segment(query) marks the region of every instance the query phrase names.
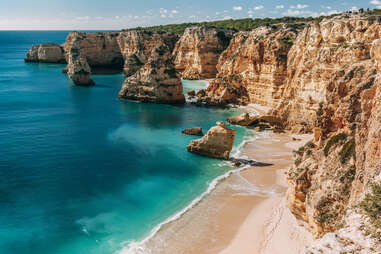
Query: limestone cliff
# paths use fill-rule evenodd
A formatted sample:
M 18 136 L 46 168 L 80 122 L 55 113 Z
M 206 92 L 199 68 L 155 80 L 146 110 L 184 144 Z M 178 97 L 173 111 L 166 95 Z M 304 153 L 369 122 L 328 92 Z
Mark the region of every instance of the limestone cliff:
M 218 59 L 220 55 L 226 48 L 228 46 L 234 32 L 230 30 L 207 27 L 192 27 L 186 29 L 184 33 L 176 44 L 174 51 L 175 59 L 175 66 L 178 72 L 180 72 L 184 79 L 198 79 L 213 78 L 216 76 Z
M 82 32 L 71 32 L 68 36 L 63 46 L 66 53 L 66 59 L 70 58 L 70 53 L 73 47 L 84 57 L 85 57 L 87 62 L 92 69 L 93 72 L 95 72 L 99 69 L 106 68 L 110 69 L 121 70 L 123 66 L 123 58 L 119 46 L 117 39 L 119 33 L 115 32 L 84 33 Z
M 117 39 L 124 62 L 123 73 L 127 76 L 131 76 L 145 64 L 148 60 L 152 52 L 157 46 L 162 44 L 166 45 L 172 51 L 179 36 L 169 33 L 160 33 L 156 32 L 133 30 L 129 31 L 124 31 L 120 33 Z
M 217 67 L 218 72 L 217 77 L 206 90 L 206 96 L 199 99 L 199 102 L 204 102 L 207 104 L 246 104 L 250 102 L 270 106 L 275 105 L 281 98 L 282 92 L 287 75 L 287 56 L 290 49 L 297 34 L 297 29 L 284 26 L 280 28 L 261 27 L 250 32 L 240 32 L 235 34 L 228 47 L 220 56 Z
M 378 227 L 371 223 L 369 217 L 363 215 L 365 211 L 357 206 L 374 184 L 381 180 L 381 78 L 379 64 L 381 46 L 377 39 L 371 48 L 372 58 L 348 65 L 335 71 L 327 82 L 323 100 L 315 114 L 317 124 L 315 128 L 315 140 L 296 152 L 295 165 L 289 170 L 288 179 L 290 187 L 287 193 L 288 205 L 296 217 L 304 221 L 317 238 L 335 230 L 336 234 L 328 234 L 306 250 L 306 253 L 347 253 L 348 249 L 357 250 L 352 253 L 380 253 L 375 250 L 381 250 L 381 234 Z M 374 207 L 380 209 L 381 204 L 370 204 Z
M 32 46 L 30 50 L 27 53 L 25 60 L 25 62 L 34 62 L 53 63 L 66 63 L 66 61 L 64 55 L 64 49 L 59 44 L 47 43 L 45 44 L 40 44 Z
M 127 78 L 124 83 L 119 95 L 121 99 L 137 100 L 143 102 L 177 104 L 186 102 L 183 93 L 183 89 L 181 80 L 177 75 L 173 65 L 172 52 L 168 46 L 164 44 L 155 46 L 146 64 L 133 75 Z

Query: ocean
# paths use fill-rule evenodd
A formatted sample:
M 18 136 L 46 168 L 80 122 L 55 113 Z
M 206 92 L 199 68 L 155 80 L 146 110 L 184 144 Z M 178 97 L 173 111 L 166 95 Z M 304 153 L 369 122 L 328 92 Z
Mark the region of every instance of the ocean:
M 53 64 L 24 63 L 23 59 L 30 45 L 47 42 L 64 43 L 68 31 L 1 31 L 0 36 L 0 254 L 81 254 L 85 253 L 98 254 L 117 253 L 131 242 L 140 241 L 149 235 L 159 224 L 177 214 L 207 190 L 214 179 L 232 169 L 228 163 L 188 153 L 185 146 L 195 137 L 181 135 L 182 128 L 201 126 L 205 131 L 220 121 L 239 113 L 240 109 L 216 109 L 196 106 L 189 104 L 181 106 L 146 104 L 118 100 L 118 93 L 124 79 L 121 74 L 92 76 L 97 85 L 93 87 L 77 87 L 60 71 L 65 65 Z M 234 150 L 246 139 L 253 137 L 254 132 L 242 127 L 232 127 L 238 130 Z M 205 83 L 198 81 L 184 81 L 184 92 L 192 88 L 201 89 Z

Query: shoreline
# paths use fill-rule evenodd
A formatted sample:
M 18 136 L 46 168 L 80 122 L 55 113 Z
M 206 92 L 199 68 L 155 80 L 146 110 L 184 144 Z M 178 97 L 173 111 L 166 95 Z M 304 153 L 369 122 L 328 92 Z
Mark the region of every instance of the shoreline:
M 273 163 L 273 166 L 259 167 L 253 167 L 247 166 L 231 170 L 213 180 L 206 191 L 186 207 L 155 227 L 148 236 L 139 242 L 132 242 L 118 253 L 124 254 L 171 253 L 197 254 L 204 253 L 222 254 L 249 253 L 300 253 L 304 246 L 312 241 L 312 235 L 302 227 L 298 225 L 296 220 L 285 205 L 285 193 L 287 188 L 285 172 L 292 163 L 292 150 L 296 150 L 311 139 L 310 135 L 275 134 L 270 132 L 264 132 L 252 139 L 242 141 L 232 156 L 237 155 L 263 162 Z M 263 108 L 256 109 L 255 105 L 250 105 L 249 111 L 255 110 L 260 113 L 264 112 Z M 281 246 L 292 246 L 293 252 L 284 252 Z M 292 140 L 293 135 L 302 141 Z M 277 241 L 273 242 L 274 237 Z

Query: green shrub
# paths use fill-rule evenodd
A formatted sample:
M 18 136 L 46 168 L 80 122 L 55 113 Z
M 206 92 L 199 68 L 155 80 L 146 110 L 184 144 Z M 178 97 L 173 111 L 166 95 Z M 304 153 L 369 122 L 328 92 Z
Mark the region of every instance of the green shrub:
M 340 156 L 340 160 L 342 164 L 346 163 L 346 162 L 349 158 L 355 154 L 355 139 L 353 138 L 346 143 L 344 145 L 342 148 L 342 149 L 339 154 Z
M 373 184 L 371 187 L 371 192 L 367 194 L 366 194 L 365 198 L 361 201 L 359 205 L 360 207 L 365 213 L 369 218 L 371 223 L 376 227 L 379 228 L 381 227 L 381 183 L 377 183 L 379 184 Z
M 282 38 L 281 37 L 281 41 L 286 44 L 288 45 L 292 45 L 294 41 L 294 40 L 295 39 L 290 36 L 286 36 Z
M 324 154 L 327 158 L 330 149 L 332 146 L 342 140 L 345 140 L 347 138 L 347 134 L 341 133 L 339 134 L 338 134 L 334 136 L 329 140 L 324 148 Z

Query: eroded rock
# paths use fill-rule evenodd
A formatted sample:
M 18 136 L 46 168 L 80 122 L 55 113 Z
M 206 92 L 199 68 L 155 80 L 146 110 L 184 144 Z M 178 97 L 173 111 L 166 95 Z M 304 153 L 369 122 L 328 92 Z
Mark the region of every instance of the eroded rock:
M 194 127 L 192 128 L 188 128 L 182 131 L 183 134 L 190 135 L 199 136 L 203 136 L 203 132 L 201 127 Z
M 64 55 L 64 51 L 63 47 L 58 44 L 48 43 L 44 44 L 40 44 L 32 46 L 30 50 L 28 52 L 25 59 L 24 58 L 25 62 L 33 62 L 52 63 L 66 63 L 66 61 Z
M 233 147 L 235 135 L 236 131 L 232 129 L 227 128 L 225 123 L 221 122 L 217 122 L 217 126 L 213 127 L 207 132 L 205 136 L 200 139 L 195 140 L 191 141 L 187 148 L 188 151 L 194 153 L 205 156 L 216 158 L 225 159 L 227 160 Z

